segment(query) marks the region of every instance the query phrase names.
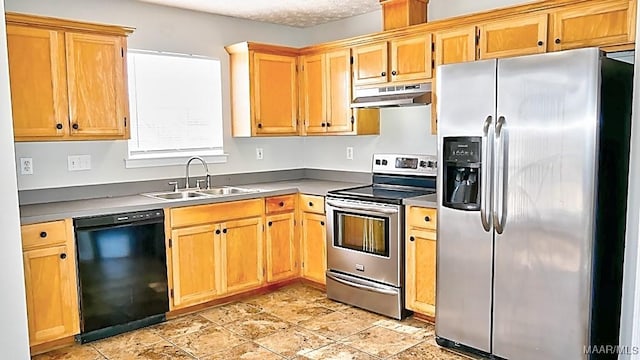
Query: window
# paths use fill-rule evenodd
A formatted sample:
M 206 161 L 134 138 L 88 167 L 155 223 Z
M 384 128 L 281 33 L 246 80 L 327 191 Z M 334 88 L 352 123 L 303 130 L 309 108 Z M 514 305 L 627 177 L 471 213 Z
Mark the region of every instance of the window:
M 183 164 L 186 158 L 195 155 L 216 157 L 211 162 L 224 161 L 223 151 L 221 77 L 220 61 L 208 58 L 185 55 L 140 51 L 129 51 L 128 60 L 129 90 L 131 121 L 131 138 L 128 143 L 128 152 L 127 167 L 152 166 Z

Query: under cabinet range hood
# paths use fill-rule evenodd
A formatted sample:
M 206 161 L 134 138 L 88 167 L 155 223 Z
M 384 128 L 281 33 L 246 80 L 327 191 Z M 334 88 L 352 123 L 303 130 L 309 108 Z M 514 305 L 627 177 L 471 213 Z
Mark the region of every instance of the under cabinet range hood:
M 387 86 L 375 88 L 354 89 L 354 98 L 351 105 L 352 108 L 375 108 L 401 106 L 406 106 L 425 105 L 431 103 L 431 83 L 416 84 L 397 86 Z

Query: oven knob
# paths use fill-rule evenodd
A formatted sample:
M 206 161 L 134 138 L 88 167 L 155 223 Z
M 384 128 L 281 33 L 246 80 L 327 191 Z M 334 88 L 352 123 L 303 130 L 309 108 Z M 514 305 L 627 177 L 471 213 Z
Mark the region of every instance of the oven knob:
M 382 165 L 385 166 L 388 164 L 387 160 L 382 160 Z
M 428 161 L 427 166 L 431 168 L 435 168 L 436 166 L 436 162 L 432 161 Z
M 423 168 L 427 167 L 427 162 L 425 161 L 420 161 L 419 166 Z
M 375 162 L 376 165 L 380 165 L 381 164 L 381 160 L 380 159 L 376 159 Z

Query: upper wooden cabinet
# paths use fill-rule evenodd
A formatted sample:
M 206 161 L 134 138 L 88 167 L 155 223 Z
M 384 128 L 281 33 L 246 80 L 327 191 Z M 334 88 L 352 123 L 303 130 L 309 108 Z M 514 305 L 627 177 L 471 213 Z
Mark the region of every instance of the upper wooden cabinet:
M 244 42 L 225 47 L 230 56 L 232 119 L 232 135 L 237 137 L 297 135 L 298 131 L 298 120 L 297 49 Z
M 479 26 L 479 59 L 485 59 L 523 55 L 546 52 L 547 48 L 546 41 L 547 37 L 548 15 L 546 14 L 531 16 L 522 16 L 503 20 L 493 21 Z
M 436 32 L 434 36 L 435 56 L 435 64 L 439 65 L 472 61 L 476 60 L 476 26 L 471 26 L 458 29 Z
M 104 25 L 90 24 L 25 15 L 8 13 L 6 17 L 7 25 L 7 40 L 15 141 L 128 139 L 129 135 L 128 120 L 128 102 L 126 82 L 126 37 L 133 29 Z
M 362 86 L 392 82 L 403 82 L 429 79 L 432 75 L 432 34 L 421 33 L 393 39 L 388 42 L 381 42 L 359 46 L 353 48 L 354 65 L 353 70 L 354 86 Z
M 596 46 L 611 46 L 635 42 L 636 0 L 613 0 L 611 1 L 603 1 L 583 3 L 562 7 L 551 13 L 552 18 L 553 30 L 549 37 L 549 41 L 552 45 L 553 50 L 560 50 Z

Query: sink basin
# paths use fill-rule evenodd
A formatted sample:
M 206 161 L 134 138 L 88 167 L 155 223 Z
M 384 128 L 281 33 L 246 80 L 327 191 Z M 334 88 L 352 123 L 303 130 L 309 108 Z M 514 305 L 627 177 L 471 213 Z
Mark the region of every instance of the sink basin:
M 214 188 L 206 189 L 196 191 L 199 193 L 214 196 L 221 196 L 226 195 L 239 194 L 256 192 L 259 190 L 242 188 L 232 187 L 218 187 Z
M 157 193 L 143 194 L 143 195 L 155 198 L 167 200 L 185 200 L 199 198 L 203 198 L 207 195 L 192 191 L 183 191 L 181 192 L 169 192 Z

